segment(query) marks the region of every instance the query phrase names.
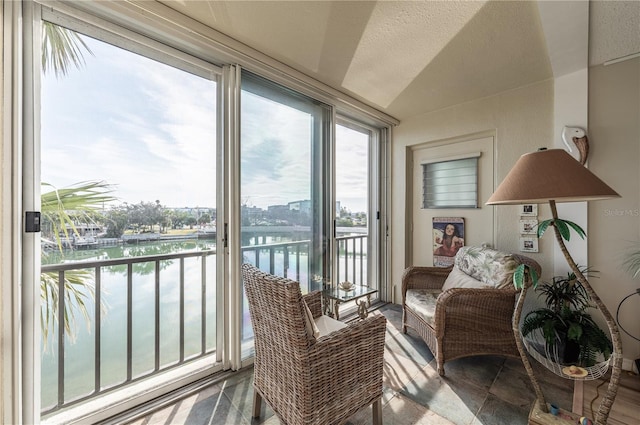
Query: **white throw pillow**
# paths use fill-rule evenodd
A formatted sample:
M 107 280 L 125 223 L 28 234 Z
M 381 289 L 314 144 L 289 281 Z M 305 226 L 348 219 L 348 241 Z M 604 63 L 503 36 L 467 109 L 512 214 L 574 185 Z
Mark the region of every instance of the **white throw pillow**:
M 338 320 L 332 318 L 326 315 L 323 315 L 314 320 L 316 325 L 319 330 L 319 337 L 327 335 L 330 333 L 341 329 L 347 327 L 345 323 Z
M 320 336 L 320 331 L 317 326 L 312 314 L 308 306 L 304 300 L 303 301 L 305 312 L 305 326 L 307 331 L 309 335 L 313 335 L 316 339 Z
M 452 288 L 486 288 L 490 286 L 470 276 L 463 272 L 458 268 L 454 266 L 452 270 L 443 284 L 442 291 Z

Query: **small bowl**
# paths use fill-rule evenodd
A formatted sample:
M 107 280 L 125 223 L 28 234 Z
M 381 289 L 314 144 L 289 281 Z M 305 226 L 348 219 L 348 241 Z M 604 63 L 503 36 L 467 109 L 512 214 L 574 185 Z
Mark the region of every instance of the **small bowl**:
M 355 288 L 355 284 L 352 283 L 347 281 L 346 281 L 339 283 L 339 285 L 338 285 L 340 289 L 346 291 L 350 291 L 354 289 Z

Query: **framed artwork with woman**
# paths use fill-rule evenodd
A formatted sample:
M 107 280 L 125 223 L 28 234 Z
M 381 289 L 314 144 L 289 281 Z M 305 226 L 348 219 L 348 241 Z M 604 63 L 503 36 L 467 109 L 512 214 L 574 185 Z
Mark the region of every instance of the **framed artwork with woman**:
M 464 218 L 440 217 L 433 217 L 433 264 L 437 267 L 447 267 L 453 264 L 454 258 L 460 247 L 464 246 Z

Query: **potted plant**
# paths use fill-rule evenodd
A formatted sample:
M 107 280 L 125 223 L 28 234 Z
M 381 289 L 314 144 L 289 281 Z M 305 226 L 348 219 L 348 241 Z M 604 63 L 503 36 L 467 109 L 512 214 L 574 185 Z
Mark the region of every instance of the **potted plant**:
M 586 310 L 592 307 L 587 292 L 577 280 L 574 272 L 569 272 L 566 277 L 560 276 L 554 277 L 550 283 L 546 283 L 539 287 L 539 296 L 544 297 L 546 307 L 533 310 L 526 315 L 521 328 L 522 336 L 526 337 L 536 331 L 540 331 L 544 339 L 545 349 L 537 349 L 542 355 L 546 352 L 557 353 L 558 359 L 553 359 L 562 364 L 586 367 L 593 366 L 597 361 L 599 353 L 606 359 L 610 357 L 613 349 L 611 341 L 605 332 L 600 329 Z M 588 270 L 580 271 L 584 274 Z

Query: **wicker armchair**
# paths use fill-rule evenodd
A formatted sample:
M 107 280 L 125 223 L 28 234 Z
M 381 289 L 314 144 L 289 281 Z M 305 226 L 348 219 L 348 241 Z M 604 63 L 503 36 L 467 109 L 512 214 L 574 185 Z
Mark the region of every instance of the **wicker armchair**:
M 298 282 L 267 274 L 248 264 L 243 264 L 242 272 L 255 338 L 253 418 L 259 417 L 263 398 L 285 424 L 341 424 L 360 409 L 371 404 L 373 409 L 373 424 L 381 424 L 381 405 L 383 374 L 383 362 L 386 319 L 382 316 L 373 316 L 347 325 L 322 315 L 321 295 L 318 291 L 302 296 Z M 311 316 L 319 328 L 339 329 L 324 335 L 315 333 L 305 316 Z
M 520 357 L 515 341 L 512 324 L 517 292 L 513 287 L 512 278 L 515 269 L 520 263 L 528 264 L 540 274 L 540 267 L 537 262 L 525 256 L 505 253 L 488 248 L 472 247 L 462 247 L 456 255 L 455 264 L 448 268 L 426 267 L 408 267 L 402 276 L 403 332 L 407 333 L 407 327 L 413 328 L 427 344 L 436 358 L 438 374 L 444 375 L 444 362 L 458 358 L 480 355 L 495 355 Z

